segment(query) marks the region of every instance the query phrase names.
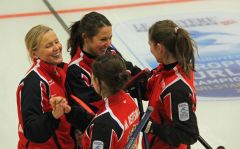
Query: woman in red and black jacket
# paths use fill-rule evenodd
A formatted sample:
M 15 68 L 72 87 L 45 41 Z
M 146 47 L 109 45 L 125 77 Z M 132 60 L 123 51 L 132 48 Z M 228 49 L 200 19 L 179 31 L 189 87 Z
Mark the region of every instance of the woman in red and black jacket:
M 66 94 L 64 85 L 66 73 L 63 69 L 57 66 L 62 63 L 62 46 L 53 30 L 47 26 L 39 25 L 29 30 L 25 37 L 26 46 L 30 57 L 33 63 L 26 75 L 21 81 L 18 87 L 16 95 L 17 97 L 17 106 L 19 123 L 18 126 L 18 132 L 19 136 L 18 149 L 66 149 L 74 149 L 74 142 L 70 135 L 70 125 L 67 121 L 65 115 L 63 115 L 66 111 L 59 105 L 55 108 L 53 110 L 49 100 L 62 101 L 62 104 L 66 105 Z
M 193 74 L 195 63 L 194 53 L 195 47 L 193 42 L 186 30 L 177 26 L 172 20 L 163 20 L 155 23 L 150 27 L 148 36 L 149 38 L 149 43 L 151 52 L 160 64 L 153 72 L 153 76 L 148 80 L 146 96 L 149 102 L 149 105 L 154 108 L 151 119 L 146 126 L 145 131 L 148 135 L 150 148 L 157 149 L 186 149 L 190 147 L 190 145 L 196 142 L 199 135 L 197 120 L 195 112 L 196 108 L 196 93 L 194 85 L 194 76 Z
M 68 50 L 70 51 L 71 59 L 67 70 L 66 83 L 66 87 L 69 97 L 69 102 L 71 106 L 77 106 L 78 104 L 71 98 L 71 94 L 79 98 L 83 101 L 96 113 L 99 107 L 99 106 L 103 101 L 101 95 L 97 94 L 91 85 L 92 79 L 91 81 L 92 67 L 91 69 L 92 64 L 98 56 L 111 53 L 111 54 L 115 54 L 120 55 L 120 53 L 111 45 L 112 33 L 112 26 L 109 20 L 103 15 L 97 12 L 91 12 L 85 15 L 84 15 L 82 19 L 76 22 L 71 26 L 70 31 L 70 37 L 68 41 Z M 128 70 L 130 70 L 132 75 L 136 74 L 136 73 L 141 70 L 137 67 L 132 65 L 132 63 L 125 61 Z M 76 131 L 77 134 L 82 134 L 78 131 Z
M 86 118 L 87 112 L 83 108 L 72 106 L 70 113 L 67 114 L 71 123 L 78 129 L 84 132 L 83 137 L 81 143 L 84 149 L 96 148 L 107 149 L 121 149 L 125 148 L 125 146 L 140 120 L 140 115 L 137 104 L 131 96 L 123 90 L 126 82 L 128 80 L 129 74 L 123 61 L 119 56 L 110 54 L 104 54 L 106 55 L 99 56 L 93 64 L 92 73 L 92 83 L 95 90 L 102 98 L 102 104 L 97 108 L 99 108 L 95 116 L 90 115 Z M 137 149 L 138 140 L 136 141 L 133 148 Z M 82 130 L 84 125 L 88 126 L 86 130 Z
M 102 98 L 96 93 L 91 85 L 92 64 L 98 56 L 111 53 L 112 54 L 116 54 L 122 56 L 111 43 L 112 35 L 112 26 L 109 20 L 103 15 L 97 12 L 91 12 L 86 14 L 82 19 L 76 22 L 71 26 L 70 31 L 70 37 L 68 41 L 68 49 L 71 56 L 71 60 L 68 66 L 66 80 L 66 88 L 68 93 L 76 96 L 81 99 L 86 103 L 96 112 L 98 103 Z M 128 70 L 130 70 L 133 76 L 134 75 L 141 70 L 137 67 L 133 66 L 131 62 L 125 61 Z

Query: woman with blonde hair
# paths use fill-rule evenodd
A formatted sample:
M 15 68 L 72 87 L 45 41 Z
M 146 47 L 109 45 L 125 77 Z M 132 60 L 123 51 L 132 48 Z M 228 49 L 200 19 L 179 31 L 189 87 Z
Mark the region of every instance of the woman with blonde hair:
M 64 86 L 65 78 L 65 71 L 61 68 L 57 66 L 63 62 L 62 53 L 62 46 L 58 39 L 58 38 L 54 31 L 49 27 L 42 25 L 37 25 L 29 30 L 25 37 L 25 42 L 32 65 L 24 77 L 20 82 L 18 86 L 16 95 L 17 97 L 17 106 L 19 123 L 18 126 L 18 132 L 19 136 L 18 149 L 67 149 L 74 149 L 74 142 L 70 135 L 70 124 L 66 120 L 64 113 L 68 112 L 69 105 L 68 107 L 65 95 L 66 95 Z M 49 101 L 57 102 L 54 104 Z

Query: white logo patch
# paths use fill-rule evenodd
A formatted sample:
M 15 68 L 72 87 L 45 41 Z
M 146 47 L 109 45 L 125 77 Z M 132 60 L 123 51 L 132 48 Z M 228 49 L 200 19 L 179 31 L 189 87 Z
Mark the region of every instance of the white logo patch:
M 189 120 L 189 107 L 187 103 L 185 102 L 183 103 L 178 104 L 178 109 L 179 117 L 180 121 L 185 121 Z
M 93 142 L 92 149 L 103 149 L 104 147 L 104 143 L 101 141 L 96 140 L 94 141 Z

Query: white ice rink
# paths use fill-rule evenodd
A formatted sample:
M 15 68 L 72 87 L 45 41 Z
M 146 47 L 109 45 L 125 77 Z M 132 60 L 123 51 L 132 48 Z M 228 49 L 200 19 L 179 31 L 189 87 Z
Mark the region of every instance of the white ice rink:
M 226 25 L 222 27 L 202 26 L 193 27 L 188 29 L 203 31 L 215 31 L 218 33 L 209 35 L 209 39 L 202 36 L 197 39 L 203 48 L 198 50 L 200 57 L 208 56 L 210 57 L 228 55 L 239 57 L 227 62 L 234 62 L 235 65 L 223 70 L 230 76 L 228 80 L 235 85 L 234 91 L 226 89 L 226 82 L 222 80 L 222 84 L 219 84 L 222 88 L 217 91 L 213 91 L 212 93 L 199 91 L 197 107 L 197 116 L 201 136 L 215 149 L 218 145 L 222 145 L 229 149 L 240 149 L 240 87 L 240 64 L 239 60 L 240 50 L 240 0 L 130 0 L 92 0 L 88 1 L 84 0 L 49 0 L 49 2 L 68 27 L 73 22 L 78 20 L 85 14 L 90 11 L 97 11 L 104 14 L 111 22 L 113 26 L 113 44 L 119 49 L 126 59 L 141 67 L 145 67 L 144 57 L 135 53 L 139 48 L 147 45 L 147 37 L 142 36 L 136 32 L 130 30 L 129 27 L 134 24 L 146 24 L 150 23 L 157 18 L 162 19 L 170 19 L 177 20 L 184 24 L 181 20 L 195 20 L 194 17 L 221 20 L 225 20 L 219 23 Z M 27 31 L 32 27 L 38 24 L 44 24 L 53 28 L 57 34 L 63 46 L 64 62 L 69 62 L 69 55 L 66 51 L 66 44 L 68 37 L 67 33 L 58 21 L 46 6 L 42 0 L 0 0 L 0 42 L 1 46 L 0 53 L 0 102 L 0 118 L 1 122 L 0 127 L 0 149 L 16 149 L 18 140 L 17 129 L 17 120 L 16 99 L 15 95 L 17 86 L 30 66 L 24 42 L 24 37 Z M 227 50 L 218 51 L 219 48 L 213 47 L 212 52 L 210 49 L 212 41 L 215 46 L 225 47 Z M 191 147 L 194 149 L 203 149 L 204 147 L 198 142 Z M 235 48 L 235 52 L 229 51 L 230 48 Z M 234 73 L 229 71 L 230 68 L 234 69 Z M 214 64 L 218 63 L 224 65 L 220 60 Z M 223 71 L 220 67 L 217 72 Z M 224 38 L 226 34 L 231 36 Z M 144 50 L 149 51 L 148 46 Z

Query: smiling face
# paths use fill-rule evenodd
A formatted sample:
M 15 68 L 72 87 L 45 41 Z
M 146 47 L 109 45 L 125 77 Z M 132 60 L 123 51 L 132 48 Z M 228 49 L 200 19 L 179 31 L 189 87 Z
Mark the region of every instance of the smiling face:
M 107 49 L 111 44 L 112 34 L 112 27 L 110 26 L 105 26 L 101 28 L 100 27 L 98 34 L 97 34 L 91 38 L 88 37 L 84 34 L 83 33 L 84 45 L 83 50 L 88 53 L 94 56 L 99 56 L 105 54 L 105 53 Z
M 34 59 L 38 59 L 38 58 L 46 62 L 47 63 L 54 65 L 56 65 L 62 62 L 63 61 L 62 54 L 62 46 L 53 30 L 49 30 L 51 31 L 46 32 L 43 36 L 41 41 L 40 42 L 39 46 L 36 51 L 34 51 L 32 52 L 32 56 Z

